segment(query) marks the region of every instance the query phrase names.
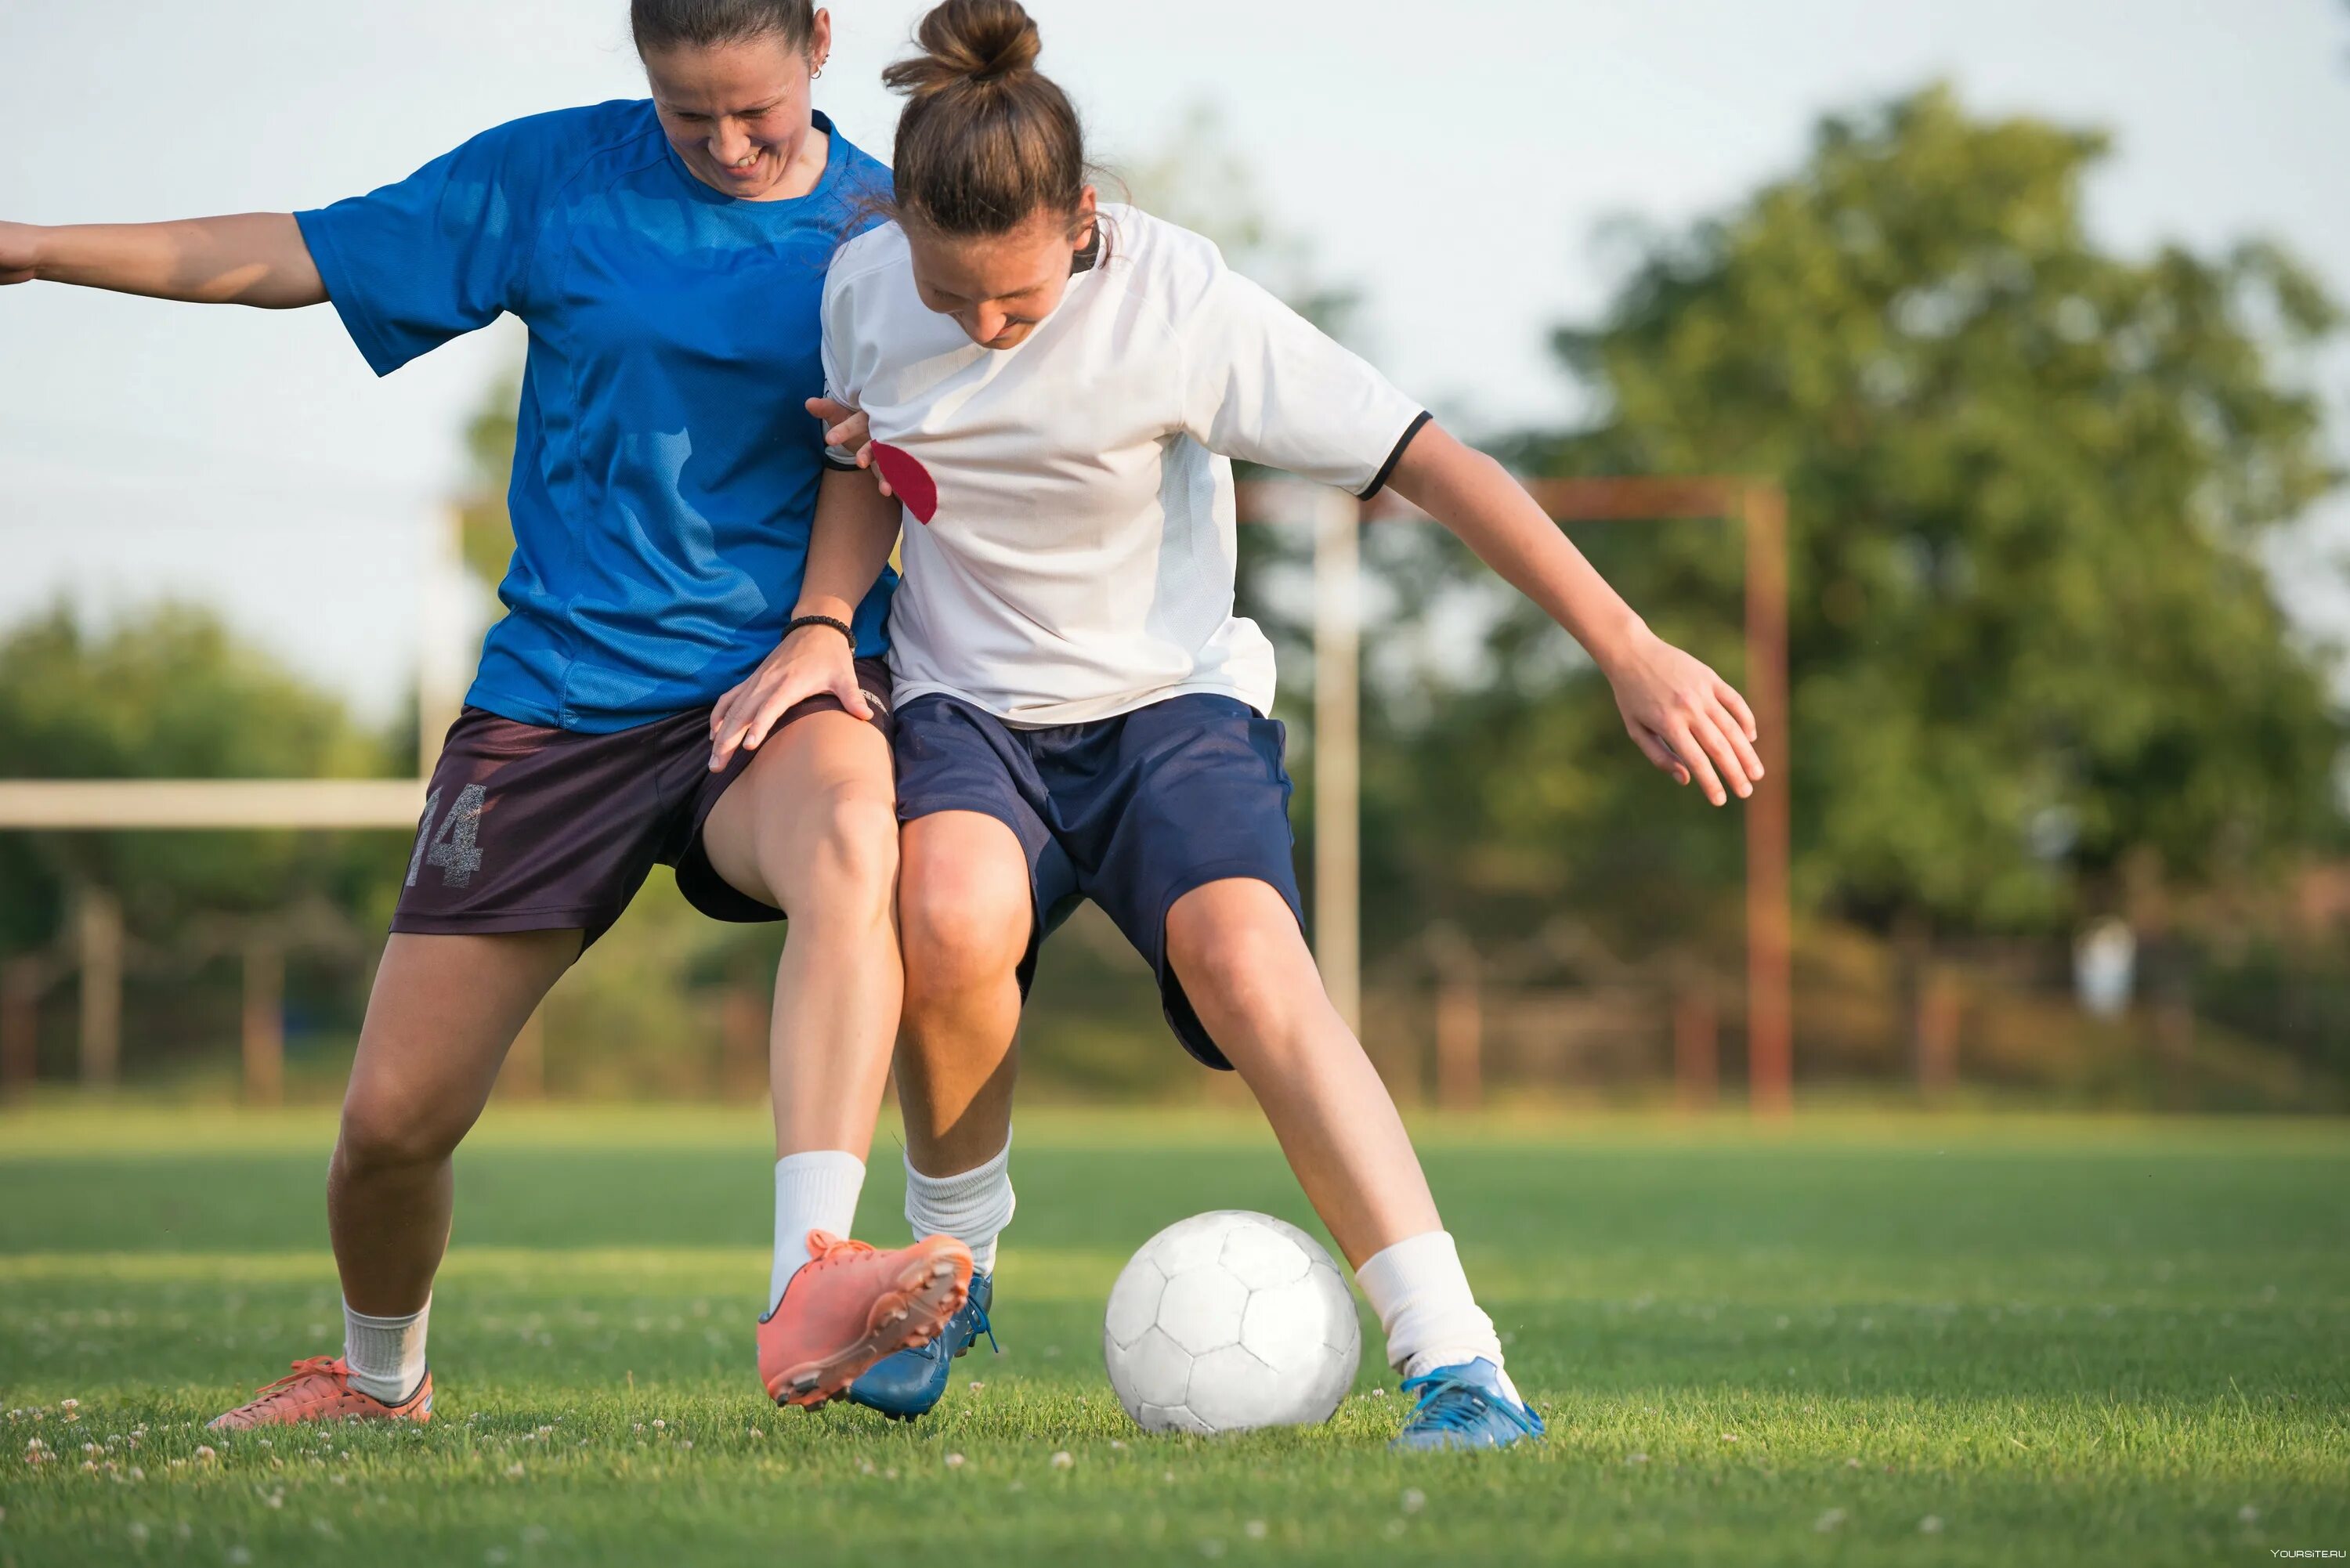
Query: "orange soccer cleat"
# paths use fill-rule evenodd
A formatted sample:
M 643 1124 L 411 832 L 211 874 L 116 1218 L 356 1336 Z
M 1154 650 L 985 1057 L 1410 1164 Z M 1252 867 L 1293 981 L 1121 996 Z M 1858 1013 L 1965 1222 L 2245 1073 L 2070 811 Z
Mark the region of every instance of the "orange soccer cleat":
M 889 1251 L 814 1230 L 807 1237 L 811 1260 L 793 1275 L 780 1302 L 758 1323 L 757 1338 L 760 1375 L 770 1396 L 780 1405 L 818 1406 L 843 1394 L 858 1376 L 891 1353 L 928 1344 L 940 1334 L 966 1299 L 974 1262 L 967 1246 L 952 1237 L 935 1234 L 909 1247 Z
M 243 1430 L 263 1426 L 355 1419 L 398 1420 L 424 1423 L 432 1418 L 432 1386 L 429 1371 L 415 1392 L 399 1405 L 389 1405 L 350 1386 L 348 1365 L 339 1357 L 319 1356 L 293 1362 L 290 1374 L 260 1389 L 252 1400 L 214 1418 L 207 1427 L 213 1430 Z

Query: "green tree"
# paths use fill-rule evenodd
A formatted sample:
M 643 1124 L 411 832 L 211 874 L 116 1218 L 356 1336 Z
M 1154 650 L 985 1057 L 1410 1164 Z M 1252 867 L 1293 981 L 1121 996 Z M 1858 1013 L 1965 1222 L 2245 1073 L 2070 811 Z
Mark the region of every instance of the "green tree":
M 61 607 L 0 637 L 0 773 L 16 778 L 364 777 L 383 771 L 387 742 L 353 724 L 336 698 L 309 687 L 259 651 L 238 642 L 212 613 L 169 604 L 97 633 Z M 121 898 L 135 931 L 160 940 L 202 914 L 276 911 L 308 896 L 325 897 L 372 922 L 388 912 L 390 881 L 406 848 L 382 836 L 146 832 L 0 835 L 0 948 L 38 947 L 55 938 L 74 883 L 97 883 Z
M 2244 875 L 2338 828 L 2332 774 L 2345 732 L 2326 696 L 2327 659 L 2290 628 L 2260 562 L 2262 543 L 2330 486 L 2317 400 L 2293 375 L 2299 355 L 2335 327 L 2335 311 L 2306 273 L 2273 246 L 2251 242 L 2215 257 L 2168 245 L 2143 259 L 2113 254 L 2086 234 L 2080 195 L 2106 140 L 2031 119 L 1980 119 L 1935 87 L 1868 114 L 1825 120 L 1804 165 L 1714 221 L 1640 240 L 1641 258 L 1597 325 L 1561 331 L 1557 348 L 1606 410 L 1590 429 L 1519 442 L 1522 462 L 1541 473 L 1731 472 L 1777 476 L 1790 491 L 1794 777 L 1800 891 L 1813 906 L 1874 923 L 2049 931 L 2116 898 L 2125 865 L 2152 866 L 2173 887 Z M 1690 916 L 1624 878 L 1629 868 L 1729 869 L 1735 840 L 1719 826 L 1691 834 L 1613 746 L 1603 698 L 1524 607 L 1495 606 L 1486 680 L 1432 707 L 1390 784 L 1390 877 L 1435 904 L 1461 884 L 1436 839 L 1491 832 L 1486 860 L 1524 880 L 1581 867 L 1638 907 Z M 1651 618 L 1734 672 L 1742 559 L 1733 530 L 1689 526 L 1596 532 L 1585 543 Z M 1414 581 L 1434 577 L 1424 541 L 1408 564 Z

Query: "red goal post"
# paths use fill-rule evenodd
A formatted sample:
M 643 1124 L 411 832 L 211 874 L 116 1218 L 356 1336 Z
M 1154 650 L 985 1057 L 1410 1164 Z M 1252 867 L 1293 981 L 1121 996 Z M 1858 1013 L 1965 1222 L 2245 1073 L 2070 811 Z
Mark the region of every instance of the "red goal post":
M 1766 778 L 1742 807 L 1746 832 L 1747 1029 L 1750 1108 L 1760 1116 L 1781 1118 L 1793 1109 L 1792 916 L 1788 755 L 1787 548 L 1784 493 L 1774 483 L 1742 477 L 1612 477 L 1527 482 L 1534 499 L 1559 524 L 1727 519 L 1741 524 L 1744 545 L 1745 667 L 1742 688 L 1755 713 Z M 1359 933 L 1359 524 L 1369 521 L 1426 519 L 1417 509 L 1387 493 L 1367 506 L 1339 491 L 1270 480 L 1241 486 L 1238 515 L 1250 523 L 1313 522 L 1315 527 L 1315 951 L 1335 1003 L 1359 1031 L 1361 1009 Z
M 1568 523 L 1731 519 L 1743 524 L 1745 564 L 1745 693 L 1756 714 L 1767 778 L 1742 807 L 1746 829 L 1747 1007 L 1750 1105 L 1758 1115 L 1783 1116 L 1792 1106 L 1792 925 L 1789 858 L 1785 503 L 1777 485 L 1752 479 L 1700 477 L 1536 480 L 1527 487 L 1555 521 Z M 1420 514 L 1390 494 L 1366 507 L 1341 491 L 1276 480 L 1241 486 L 1239 515 L 1250 523 L 1313 521 L 1315 532 L 1316 954 L 1334 1001 L 1352 1025 L 1360 1025 L 1358 528 L 1364 521 L 1420 518 Z M 99 780 L 0 779 L 0 830 L 385 829 L 413 833 L 422 808 L 426 778 L 352 780 Z M 455 516 L 426 528 L 426 588 L 420 617 L 420 773 L 426 776 L 463 694 L 462 640 L 451 633 L 451 599 L 458 576 Z

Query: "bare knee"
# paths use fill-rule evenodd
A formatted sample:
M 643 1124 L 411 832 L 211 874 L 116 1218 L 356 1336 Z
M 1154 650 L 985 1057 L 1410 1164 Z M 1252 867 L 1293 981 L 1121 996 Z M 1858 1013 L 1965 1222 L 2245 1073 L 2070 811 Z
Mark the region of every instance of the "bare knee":
M 453 1153 L 471 1123 L 451 1115 L 446 1108 L 425 1105 L 395 1091 L 371 1091 L 356 1085 L 345 1100 L 335 1158 L 338 1169 L 346 1176 L 366 1178 L 429 1169 L 445 1162 Z
M 1205 933 L 1187 941 L 1177 941 L 1170 931 L 1168 958 L 1193 1006 L 1206 1016 L 1211 1014 L 1260 1028 L 1283 1013 L 1295 1012 L 1301 999 L 1295 992 L 1295 978 L 1265 953 L 1263 944 L 1233 932 Z
M 802 807 L 806 814 L 796 833 L 774 835 L 760 845 L 767 881 L 782 894 L 786 911 L 804 925 L 810 919 L 835 921 L 864 928 L 885 920 L 895 889 L 898 869 L 898 826 L 891 801 L 859 792 L 832 791 Z
M 1182 899 L 1170 911 L 1166 930 L 1168 961 L 1196 1011 L 1220 1039 L 1238 1033 L 1269 1046 L 1324 1033 L 1307 1027 L 1331 1010 L 1319 979 L 1290 910 L 1271 889 L 1226 884 L 1202 888 Z
M 983 897 L 962 877 L 928 876 L 900 888 L 899 919 L 907 982 L 906 1006 L 910 1012 L 955 1004 L 958 1001 L 1011 981 L 1025 950 L 1032 916 L 1025 903 Z

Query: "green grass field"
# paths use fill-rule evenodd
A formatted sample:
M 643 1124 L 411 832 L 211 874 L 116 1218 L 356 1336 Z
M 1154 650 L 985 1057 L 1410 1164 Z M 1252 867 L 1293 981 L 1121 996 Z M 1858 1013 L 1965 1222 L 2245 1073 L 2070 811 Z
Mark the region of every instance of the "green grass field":
M 1102 1302 L 1122 1259 L 1159 1225 L 1201 1209 L 1241 1205 L 1312 1221 L 1274 1149 L 1250 1123 L 1208 1116 L 1032 1114 L 1014 1160 L 1022 1207 L 999 1276 L 1003 1355 L 967 1358 L 941 1410 L 910 1428 L 851 1410 L 776 1411 L 759 1397 L 749 1355 L 769 1229 L 767 1153 L 754 1113 L 499 1110 L 461 1158 L 458 1231 L 432 1324 L 440 1417 L 429 1429 L 291 1430 L 207 1443 L 200 1422 L 298 1355 L 337 1348 L 339 1321 L 318 1193 L 331 1124 L 319 1116 L 69 1109 L 0 1117 L 0 1563 L 494 1563 L 1282 1561 L 2254 1563 L 2279 1549 L 2350 1549 L 2350 1130 L 2330 1126 L 1827 1119 L 1776 1138 L 1731 1125 L 1507 1118 L 1425 1126 L 1427 1162 L 1523 1385 L 1550 1417 L 1550 1441 L 1501 1455 L 1399 1457 L 1384 1449 L 1402 1405 L 1375 1365 L 1329 1428 L 1213 1441 L 1143 1438 L 1108 1393 L 1097 1351 Z M 896 1237 L 895 1149 L 884 1137 L 861 1228 Z

